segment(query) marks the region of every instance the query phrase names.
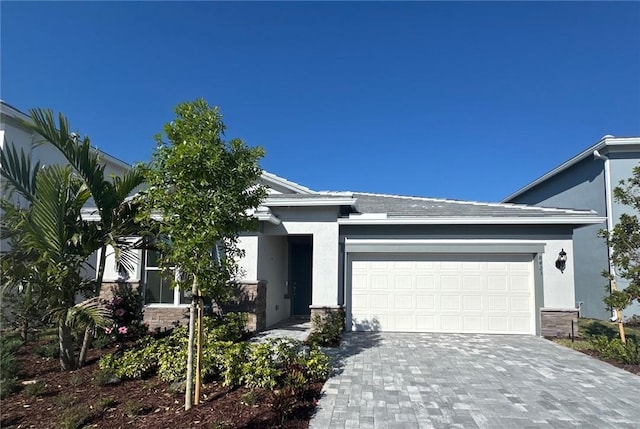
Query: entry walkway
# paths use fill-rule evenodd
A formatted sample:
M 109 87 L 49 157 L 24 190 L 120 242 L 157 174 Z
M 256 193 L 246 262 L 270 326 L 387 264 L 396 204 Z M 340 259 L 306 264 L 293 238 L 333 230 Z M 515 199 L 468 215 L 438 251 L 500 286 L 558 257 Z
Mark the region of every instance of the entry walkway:
M 311 323 L 309 318 L 291 318 L 278 323 L 264 331 L 257 333 L 253 340 L 256 341 L 263 341 L 272 338 L 288 338 L 301 341 L 305 341 L 311 330 Z
M 337 366 L 335 372 L 325 384 L 317 412 L 310 424 L 310 429 L 343 428 L 381 429 L 402 428 L 487 428 L 492 429 L 541 428 L 592 428 L 640 428 L 640 377 L 541 338 L 532 336 L 378 333 L 347 333 L 342 347 L 332 351 Z

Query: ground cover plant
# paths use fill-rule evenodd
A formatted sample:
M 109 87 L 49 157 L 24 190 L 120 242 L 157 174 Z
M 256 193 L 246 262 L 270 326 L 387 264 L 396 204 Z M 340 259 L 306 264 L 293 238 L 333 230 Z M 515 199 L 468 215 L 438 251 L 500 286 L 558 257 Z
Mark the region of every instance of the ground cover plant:
M 295 341 L 280 339 L 260 343 L 248 342 L 244 326 L 246 315 L 231 313 L 223 319 L 205 318 L 204 349 L 206 375 L 202 388 L 201 404 L 185 411 L 182 401 L 185 386 L 183 381 L 186 356 L 183 343 L 188 341 L 187 328 L 176 328 L 155 338 L 148 336 L 136 342 L 90 349 L 86 367 L 70 372 L 61 372 L 55 358 L 38 356 L 34 351 L 48 340 L 41 339 L 20 346 L 16 351 L 16 382 L 20 390 L 2 398 L 2 428 L 33 427 L 43 428 L 82 427 L 112 428 L 125 427 L 147 427 L 306 428 L 329 370 L 329 360 L 320 350 Z
M 640 375 L 640 325 L 636 325 L 632 322 L 626 325 L 626 344 L 620 340 L 617 324 L 605 321 L 590 319 L 578 319 L 579 337 L 573 340 L 557 338 L 552 340 L 562 345 L 582 352 L 638 375 Z

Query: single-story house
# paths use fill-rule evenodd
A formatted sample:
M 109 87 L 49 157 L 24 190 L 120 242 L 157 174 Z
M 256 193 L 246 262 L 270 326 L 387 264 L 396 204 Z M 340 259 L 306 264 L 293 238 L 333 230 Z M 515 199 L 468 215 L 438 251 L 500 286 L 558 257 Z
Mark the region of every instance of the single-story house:
M 567 335 L 576 314 L 573 232 L 604 221 L 595 212 L 588 210 L 558 209 L 512 204 L 502 204 L 352 192 L 317 192 L 272 174 L 264 172 L 261 181 L 269 190 L 269 196 L 255 212 L 260 230 L 240 236 L 240 245 L 246 253 L 240 262 L 242 287 L 248 297 L 253 328 L 259 331 L 290 317 L 323 314 L 345 309 L 347 329 L 387 331 Z M 189 299 L 184 293 L 170 289 L 158 272 L 156 254 L 152 251 L 140 251 L 139 264 L 126 280 L 142 290 L 146 306 L 146 317 L 152 328 L 183 321 Z M 107 282 L 121 281 L 113 260 L 108 258 L 105 275 Z
M 593 145 L 505 198 L 503 203 L 514 203 L 550 207 L 565 207 L 592 210 L 603 218 L 603 222 L 584 226 L 574 231 L 574 254 L 575 298 L 583 316 L 604 319 L 611 317 L 612 313 L 608 312 L 603 302 L 609 281 L 601 275 L 601 271 L 609 271 L 609 250 L 604 239 L 598 237 L 598 230 L 603 229 L 613 229 L 622 214 L 636 214 L 631 207 L 617 203 L 613 197 L 613 189 L 623 180 L 631 177 L 633 168 L 640 164 L 640 137 L 621 138 L 608 135 Z M 625 309 L 624 317 L 640 313 L 640 307 L 637 303 Z M 628 281 L 617 276 L 617 288 L 626 288 Z

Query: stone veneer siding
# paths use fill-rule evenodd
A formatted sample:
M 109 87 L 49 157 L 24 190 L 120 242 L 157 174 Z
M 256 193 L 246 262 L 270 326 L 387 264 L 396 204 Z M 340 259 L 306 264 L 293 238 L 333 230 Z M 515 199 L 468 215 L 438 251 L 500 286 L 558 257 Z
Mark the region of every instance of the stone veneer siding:
M 344 326 L 345 315 L 343 307 L 338 305 L 334 306 L 318 306 L 310 305 L 311 315 L 311 331 L 313 332 L 318 328 L 317 323 L 317 316 L 321 317 L 320 318 L 320 322 L 322 322 L 328 318 L 332 314 L 336 313 L 340 314 L 343 320 L 343 330 Z
M 266 281 L 245 281 L 237 284 L 237 289 L 238 301 L 234 304 L 226 305 L 222 308 L 226 312 L 232 311 L 237 312 L 245 312 L 249 314 L 247 325 L 247 329 L 252 332 L 260 331 L 266 329 Z M 168 329 L 180 325 L 187 325 L 189 320 L 189 306 L 144 306 L 144 322 L 148 324 L 150 331 Z M 112 298 L 112 289 L 122 283 L 119 282 L 104 282 L 101 287 L 100 298 L 107 300 Z M 140 286 L 139 282 L 129 282 L 133 289 L 138 290 Z
M 566 338 L 572 336 L 572 320 L 573 322 L 573 335 L 577 337 L 579 335 L 578 328 L 578 321 L 579 309 L 550 309 L 542 308 L 540 310 L 541 332 L 541 336 L 546 337 L 557 337 Z
M 245 312 L 249 314 L 247 325 L 247 329 L 251 332 L 258 332 L 266 329 L 266 293 L 267 281 L 243 281 L 237 284 L 237 291 L 238 301 L 233 304 L 227 304 L 223 306 L 223 312 Z

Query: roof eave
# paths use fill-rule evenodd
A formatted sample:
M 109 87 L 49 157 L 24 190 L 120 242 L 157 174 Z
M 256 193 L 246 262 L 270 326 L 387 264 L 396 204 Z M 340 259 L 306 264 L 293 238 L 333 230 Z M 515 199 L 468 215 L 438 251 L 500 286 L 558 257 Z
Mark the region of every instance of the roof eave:
M 567 225 L 587 225 L 603 223 L 607 218 L 587 215 L 586 216 L 526 217 L 410 217 L 379 219 L 364 219 L 342 218 L 338 219 L 339 225 L 446 225 L 529 225 L 533 224 L 546 225 L 560 224 Z
M 631 144 L 640 144 L 640 138 L 632 137 L 628 138 L 624 137 L 615 137 L 607 135 L 595 144 L 581 152 L 577 155 L 550 171 L 531 182 L 505 198 L 500 203 L 506 203 L 510 202 L 517 197 L 547 180 L 552 177 L 569 168 L 575 164 L 593 155 L 594 151 L 596 150 L 600 151 L 607 147 L 628 145 Z

